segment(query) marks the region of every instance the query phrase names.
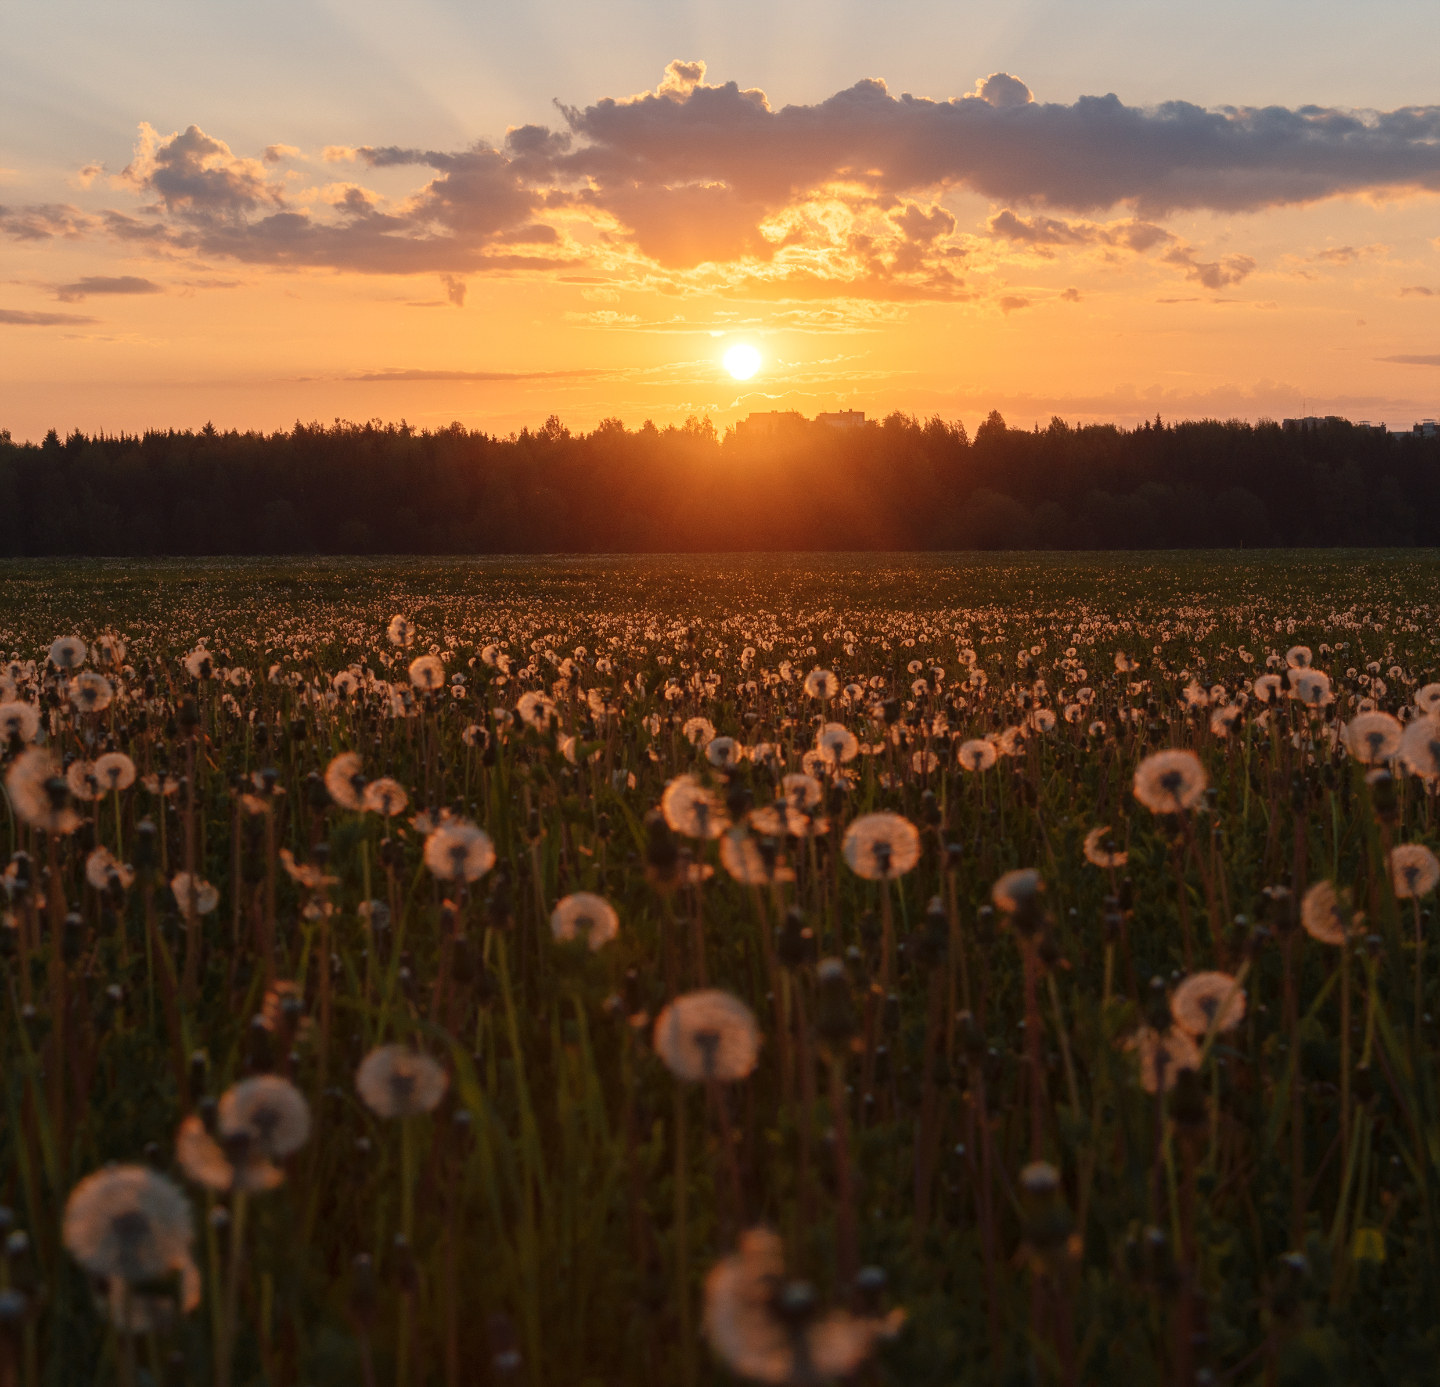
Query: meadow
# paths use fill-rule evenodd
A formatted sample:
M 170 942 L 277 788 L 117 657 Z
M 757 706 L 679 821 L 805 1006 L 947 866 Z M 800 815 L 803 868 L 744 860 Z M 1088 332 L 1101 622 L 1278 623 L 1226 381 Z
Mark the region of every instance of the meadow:
M 0 562 L 0 766 L 5 782 L 0 910 L 0 1383 L 666 1386 L 720 1383 L 1432 1383 L 1440 1350 L 1440 953 L 1431 937 L 1440 822 L 1440 556 L 1416 550 L 1187 553 Z

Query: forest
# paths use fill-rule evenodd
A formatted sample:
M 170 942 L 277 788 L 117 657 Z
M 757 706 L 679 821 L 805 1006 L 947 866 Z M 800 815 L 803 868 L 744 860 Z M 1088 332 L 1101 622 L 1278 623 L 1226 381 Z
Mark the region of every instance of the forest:
M 0 556 L 364 553 L 422 554 L 1227 548 L 1440 545 L 1440 439 L 1374 432 L 1339 421 L 1299 432 L 1268 421 L 1152 421 L 1133 429 L 1052 420 L 1047 428 L 1013 429 L 994 411 L 970 438 L 963 424 L 900 414 L 847 430 L 802 421 L 758 438 L 693 416 L 682 426 L 630 428 L 610 418 L 588 433 L 572 432 L 553 415 L 543 427 L 501 437 L 455 424 L 437 430 L 383 422 L 296 425 L 289 432 L 152 431 L 136 437 L 49 433 L 41 444 L 16 444 L 0 430 Z

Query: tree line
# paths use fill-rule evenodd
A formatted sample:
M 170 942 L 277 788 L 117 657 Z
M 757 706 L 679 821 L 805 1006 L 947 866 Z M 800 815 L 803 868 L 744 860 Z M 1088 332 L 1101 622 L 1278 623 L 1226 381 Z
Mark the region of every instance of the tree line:
M 358 553 L 472 553 L 1036 549 L 1440 545 L 1440 439 L 1378 433 L 1337 422 L 1298 432 L 1269 422 L 1155 420 L 1133 429 L 1052 420 L 1048 428 L 1012 429 L 993 411 L 971 439 L 963 424 L 900 414 L 847 430 L 803 421 L 760 436 L 744 428 L 719 435 L 708 418 L 662 428 L 607 419 L 589 433 L 573 433 L 552 416 L 542 428 L 501 437 L 455 425 L 432 430 L 379 422 L 297 425 L 281 432 L 151 431 L 137 437 L 49 433 L 41 444 L 16 444 L 0 431 L 0 556 Z

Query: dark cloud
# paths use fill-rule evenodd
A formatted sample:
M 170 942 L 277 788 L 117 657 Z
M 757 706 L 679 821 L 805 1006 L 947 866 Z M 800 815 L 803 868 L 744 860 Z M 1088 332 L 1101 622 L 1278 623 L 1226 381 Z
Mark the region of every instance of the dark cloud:
M 1082 296 L 1078 290 L 1073 286 L 1068 288 L 1059 295 L 1060 300 L 1067 302 L 1077 303 L 1082 301 Z
M 1029 308 L 1032 302 L 1024 297 L 1014 296 L 1004 296 L 998 300 L 1001 311 L 1007 315 L 1014 311 Z
M 1412 286 L 1402 287 L 1399 292 L 1401 297 L 1415 296 L 1428 298 L 1437 296 L 1440 292 L 1426 286 Z
M 37 241 L 55 238 L 80 238 L 100 225 L 97 218 L 70 204 L 42 204 L 19 207 L 0 206 L 0 233 L 11 239 L 25 241 Z
M 1377 358 L 1377 360 L 1387 363 L 1429 366 L 1440 366 L 1440 355 L 1393 355 L 1388 357 Z
M 69 302 L 77 301 L 92 295 L 142 295 L 165 293 L 164 287 L 150 280 L 133 276 L 86 276 L 73 283 L 58 285 L 56 289 L 56 297 L 62 301 Z
M 1188 247 L 1176 247 L 1162 257 L 1164 262 L 1183 268 L 1188 279 L 1198 282 L 1208 289 L 1216 290 L 1239 283 L 1255 270 L 1257 262 L 1249 255 L 1233 254 L 1212 262 L 1202 262 L 1195 251 Z
M 448 303 L 458 308 L 463 308 L 466 300 L 467 287 L 464 281 L 455 275 L 445 274 L 440 276 L 446 290 Z
M 56 326 L 61 325 L 71 326 L 75 325 L 92 324 L 99 321 L 92 317 L 60 313 L 0 309 L 0 325 Z
M 104 225 L 116 237 L 260 264 L 327 267 L 369 273 L 466 275 L 484 271 L 553 270 L 571 264 L 555 216 L 589 212 L 619 225 L 619 237 L 642 255 L 672 270 L 742 261 L 773 268 L 782 249 L 798 244 L 854 263 L 833 277 L 874 291 L 888 282 L 898 295 L 955 293 L 944 277 L 963 248 L 947 243 L 955 222 L 933 199 L 963 189 L 1005 205 L 990 222 L 991 236 L 1040 248 L 1086 244 L 1139 252 L 1164 247 L 1171 261 L 1208 289 L 1238 282 L 1255 268 L 1243 255 L 1203 261 L 1155 220 L 1179 211 L 1243 212 L 1363 192 L 1440 191 L 1440 105 L 1370 113 L 1313 106 L 1203 108 L 1183 101 L 1131 107 L 1112 94 L 1063 103 L 1036 102 L 1024 82 L 1009 73 L 991 73 L 969 94 L 943 101 L 892 92 L 870 78 L 815 104 L 772 107 L 763 91 L 706 82 L 703 62 L 675 60 L 654 92 L 561 109 L 561 129 L 528 123 L 509 132 L 502 144 L 445 152 L 398 145 L 326 146 L 322 157 L 378 170 L 416 167 L 430 175 L 408 198 L 390 202 L 354 184 L 323 190 L 328 206 L 311 211 L 271 172 L 293 149 L 276 143 L 249 159 L 197 126 L 164 138 L 147 126 L 123 179 L 153 203 L 143 213 L 108 212 Z M 0 209 L 0 231 L 15 238 L 82 234 L 94 220 L 72 208 Z M 804 209 L 816 197 L 848 206 L 872 245 L 837 243 Z M 1131 215 L 1115 222 L 1082 219 L 1118 206 Z M 1349 246 L 1322 255 L 1344 264 Z

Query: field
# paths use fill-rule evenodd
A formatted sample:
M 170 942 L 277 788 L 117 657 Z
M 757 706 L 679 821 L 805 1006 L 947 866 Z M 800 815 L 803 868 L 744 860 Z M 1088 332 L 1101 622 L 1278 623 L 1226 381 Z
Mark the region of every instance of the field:
M 1440 1351 L 1440 951 L 1431 940 L 1440 750 L 1440 558 L 1427 551 L 1203 554 L 0 563 L 0 752 L 5 775 L 0 1115 L 0 1384 L 527 1384 L 686 1387 L 748 1379 L 776 1383 L 1431 1383 Z

